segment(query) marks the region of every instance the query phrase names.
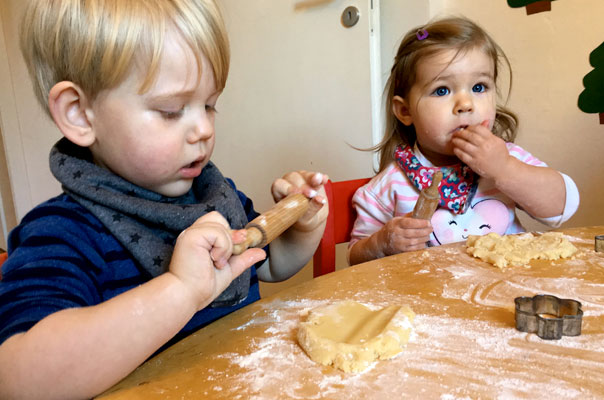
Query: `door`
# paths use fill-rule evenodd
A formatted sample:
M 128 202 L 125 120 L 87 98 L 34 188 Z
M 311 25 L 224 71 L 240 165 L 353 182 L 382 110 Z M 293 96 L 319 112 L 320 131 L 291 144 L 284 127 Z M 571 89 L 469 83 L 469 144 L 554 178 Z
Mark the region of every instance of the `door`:
M 271 206 L 270 185 L 273 180 L 289 171 L 302 169 L 325 172 L 333 181 L 372 176 L 372 158 L 370 153 L 356 150 L 352 147 L 370 147 L 372 143 L 372 115 L 370 68 L 370 2 L 366 0 L 305 1 L 299 0 L 262 1 L 221 0 L 221 4 L 224 14 L 231 45 L 231 68 L 226 88 L 218 103 L 216 150 L 213 158 L 225 175 L 232 177 L 240 189 L 255 201 L 256 208 L 262 211 Z M 360 17 L 356 25 L 346 29 L 341 22 L 342 13 L 349 5 L 359 9 Z

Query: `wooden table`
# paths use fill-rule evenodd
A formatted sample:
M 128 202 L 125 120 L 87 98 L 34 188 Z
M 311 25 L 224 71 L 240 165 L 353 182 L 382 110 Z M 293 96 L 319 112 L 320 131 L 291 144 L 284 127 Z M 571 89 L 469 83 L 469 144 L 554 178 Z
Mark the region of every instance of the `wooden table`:
M 604 233 L 604 226 L 563 230 L 565 236 L 579 248 L 579 254 L 572 259 L 553 261 L 532 261 L 529 268 L 515 266 L 503 271 L 465 254 L 465 245 L 460 243 L 384 258 L 326 275 L 259 301 L 204 328 L 145 363 L 124 380 L 104 394 L 103 399 L 359 399 L 420 398 L 424 399 L 489 398 L 575 398 L 579 399 L 604 398 L 604 253 L 594 252 L 594 236 Z M 391 360 L 379 361 L 363 373 L 349 374 L 316 364 L 307 357 L 295 340 L 297 326 L 311 308 L 349 298 L 373 306 L 407 304 L 415 311 L 414 336 L 403 353 Z M 581 335 L 546 342 L 534 334 L 518 332 L 514 326 L 514 297 L 544 293 L 582 301 L 584 313 Z

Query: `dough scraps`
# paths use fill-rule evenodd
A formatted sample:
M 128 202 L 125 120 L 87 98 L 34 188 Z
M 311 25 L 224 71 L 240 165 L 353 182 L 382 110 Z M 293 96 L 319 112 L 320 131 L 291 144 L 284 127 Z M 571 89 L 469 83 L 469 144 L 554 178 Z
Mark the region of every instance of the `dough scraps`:
M 493 264 L 501 269 L 505 268 L 509 265 L 516 265 L 527 266 L 530 260 L 535 259 L 555 260 L 561 258 L 567 258 L 573 255 L 577 252 L 577 248 L 566 239 L 562 233 L 558 232 L 546 232 L 539 236 L 535 236 L 530 233 L 515 235 L 507 235 L 501 236 L 496 233 L 490 233 L 484 236 L 470 235 L 467 240 L 467 253 L 473 256 Z
M 377 359 L 391 359 L 402 351 L 409 339 L 412 329 L 412 322 L 415 315 L 409 307 L 392 305 L 378 310 L 372 310 L 362 304 L 352 301 L 346 301 L 321 307 L 311 310 L 306 321 L 301 323 L 298 332 L 298 340 L 300 345 L 312 360 L 323 365 L 331 365 L 346 372 L 361 372 Z

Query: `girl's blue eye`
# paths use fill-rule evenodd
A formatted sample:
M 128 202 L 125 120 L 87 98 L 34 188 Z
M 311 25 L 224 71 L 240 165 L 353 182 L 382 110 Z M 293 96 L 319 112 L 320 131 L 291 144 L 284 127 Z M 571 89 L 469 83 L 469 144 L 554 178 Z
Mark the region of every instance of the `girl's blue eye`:
M 433 93 L 434 95 L 439 96 L 444 96 L 450 93 L 449 89 L 445 87 L 438 87 Z
M 476 84 L 472 87 L 472 91 L 477 93 L 481 93 L 486 91 L 486 86 L 483 84 Z

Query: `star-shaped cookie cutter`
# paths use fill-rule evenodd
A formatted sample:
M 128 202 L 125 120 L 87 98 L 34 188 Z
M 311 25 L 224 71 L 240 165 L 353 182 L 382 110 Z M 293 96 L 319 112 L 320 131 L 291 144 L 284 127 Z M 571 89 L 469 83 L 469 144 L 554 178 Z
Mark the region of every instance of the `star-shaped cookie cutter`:
M 536 333 L 541 338 L 547 340 L 555 340 L 559 339 L 563 336 L 580 336 L 583 313 L 580 302 L 570 299 L 561 299 L 552 295 L 537 295 L 533 297 L 519 297 L 515 298 L 515 313 L 516 329 L 523 332 Z

